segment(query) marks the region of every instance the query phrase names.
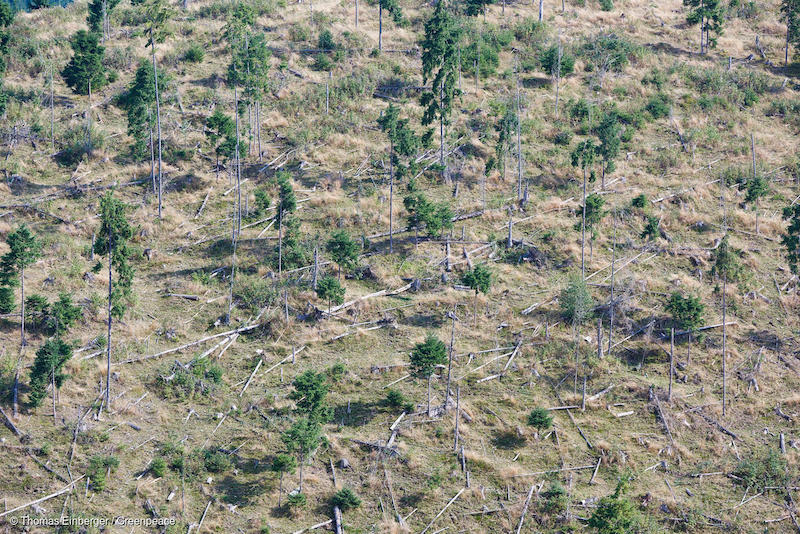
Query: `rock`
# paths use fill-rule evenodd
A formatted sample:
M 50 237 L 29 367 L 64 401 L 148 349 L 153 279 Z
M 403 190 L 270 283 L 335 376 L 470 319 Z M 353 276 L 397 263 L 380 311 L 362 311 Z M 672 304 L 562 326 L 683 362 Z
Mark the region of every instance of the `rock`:
M 86 271 L 83 276 L 83 280 L 88 283 L 90 283 L 94 282 L 95 277 L 93 273 Z
M 338 460 L 337 465 L 340 469 L 347 469 L 351 467 L 351 465 L 349 461 L 345 458 L 342 458 Z

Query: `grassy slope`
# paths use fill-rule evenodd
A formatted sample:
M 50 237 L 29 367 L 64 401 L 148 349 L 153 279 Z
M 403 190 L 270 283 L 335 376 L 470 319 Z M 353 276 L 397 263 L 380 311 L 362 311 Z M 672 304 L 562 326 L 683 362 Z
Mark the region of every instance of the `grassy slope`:
M 327 459 L 348 458 L 353 468 L 337 472 L 340 486 L 351 486 L 365 502 L 344 517 L 352 531 L 396 530 L 382 466 L 389 469 L 400 511 L 418 532 L 464 484 L 452 446 L 452 414 L 439 421 L 402 424 L 397 443 L 405 461 L 383 460 L 348 440 L 385 440 L 398 412 L 382 406 L 386 384 L 403 376 L 402 368 L 378 375 L 370 366 L 405 363 L 409 349 L 429 331 L 449 339 L 445 310 L 459 305 L 456 377 L 490 358 L 484 353 L 468 363 L 467 352 L 514 344 L 516 331 L 557 321 L 558 306 L 550 302 L 526 317 L 519 311 L 558 294 L 570 270 L 556 267 L 566 257 L 579 262 L 579 237 L 572 227 L 580 190 L 566 150 L 550 142 L 557 127 L 550 84 L 541 75 L 527 74 L 524 79 L 526 176 L 532 180 L 532 202 L 514 234 L 552 253 L 548 268 L 495 263 L 497 282 L 488 296 L 480 296 L 475 319 L 471 294 L 438 284 L 418 294 L 372 299 L 333 321 L 285 324 L 277 305 L 268 312 L 271 335 L 241 337 L 221 358 L 224 382 L 210 395 L 181 400 L 162 398 L 156 376 L 169 374 L 173 360 L 190 361 L 191 351 L 141 363 L 113 366 L 117 414 L 86 422 L 70 471 L 82 474 L 92 454 L 115 454 L 121 463 L 103 494 L 78 492 L 66 505 L 83 514 L 143 515 L 147 498 L 163 513 L 182 518 L 180 476 L 137 478 L 164 442 L 183 440 L 188 450 L 207 444 L 239 451 L 235 466 L 223 473 L 202 473 L 185 484 L 185 521 L 196 523 L 210 498 L 213 502 L 203 529 L 251 531 L 266 523 L 276 532 L 289 532 L 330 518 L 326 499 L 333 491 Z M 460 425 L 473 485 L 435 524 L 476 533 L 515 530 L 527 488 L 548 478 L 514 475 L 603 461 L 594 485 L 588 485 L 591 469 L 558 476 L 569 489 L 573 515 L 588 517 L 584 502 L 611 493 L 619 471 L 635 472 L 632 496 L 652 495 L 647 510 L 660 521 L 691 508 L 755 531 L 760 520 L 784 515 L 781 495 L 758 498 L 733 511 L 744 491 L 722 475 L 697 480 L 686 473 L 730 471 L 741 457 L 765 446 L 776 448 L 778 431 L 794 438 L 792 426 L 774 414 L 775 403 L 794 411 L 796 376 L 767 349 L 759 376 L 760 393 L 752 392 L 736 372 L 749 370 L 759 346 L 750 335 L 765 329 L 783 338 L 793 334 L 796 295 L 784 295 L 782 311 L 772 278 L 783 284 L 788 278 L 777 240 L 782 228 L 778 211 L 797 195 L 784 167 L 796 153 L 797 136 L 781 119 L 763 115 L 771 100 L 797 97 L 792 80 L 781 94 L 765 94 L 753 108 L 700 111 L 688 101 L 697 94 L 678 70 L 664 87 L 675 103 L 674 118 L 682 131 L 701 131 L 694 154 L 683 153 L 669 118 L 651 122 L 637 133 L 613 175 L 606 204 L 624 208 L 640 192 L 652 200 L 693 185 L 697 190 L 651 207 L 673 242 L 657 241 L 657 257 L 628 265 L 616 278 L 620 286 L 636 292 L 615 335 L 618 340 L 654 317 L 662 318 L 664 295 L 677 288 L 702 295 L 709 324 L 720 322 L 719 298 L 708 279 L 707 251 L 721 231 L 696 232 L 692 223 L 721 224 L 717 185 L 706 185 L 725 165 L 748 166 L 749 132 L 756 134 L 758 163 L 774 173 L 770 194 L 762 203 L 761 238 L 734 232 L 731 237 L 752 273 L 742 289 L 731 284 L 729 389 L 732 405 L 723 423 L 743 438 L 735 443 L 689 410 L 702 405 L 710 416 L 720 418 L 720 332 L 713 331 L 695 348 L 686 383 L 676 383 L 673 405 L 667 410 L 673 445 L 648 404 L 648 386 L 664 387 L 668 381 L 664 338 L 635 338 L 595 365 L 586 389 L 592 394 L 614 383 L 615 389 L 573 415 L 594 446 L 590 451 L 564 412 L 555 413 L 559 439 L 538 440 L 524 422 L 531 407 L 559 405 L 549 384 L 567 378 L 561 392 L 563 403 L 573 403 L 571 329 L 557 324 L 544 344 L 543 328 L 524 330 L 522 350 L 503 379 L 474 383 L 503 369 L 503 358 L 465 379 L 461 401 L 473 422 Z M 114 360 L 131 359 L 204 336 L 227 307 L 227 284 L 201 285 L 191 273 L 227 265 L 229 257 L 208 243 L 176 252 L 175 247 L 228 230 L 219 220 L 230 212 L 227 177 L 216 181 L 211 163 L 197 153 L 191 161 L 166 167 L 171 185 L 192 181 L 183 191 L 168 186 L 164 221 L 155 221 L 153 197 L 137 186 L 118 192 L 134 206 L 131 218 L 145 230 L 135 245 L 157 251 L 152 261 L 136 259 L 136 305 L 114 332 Z M 371 87 L 360 100 L 333 100 L 333 114 L 324 117 L 323 74 L 312 71 L 305 55 L 290 53 L 288 67 L 303 73 L 264 106 L 266 162 L 304 140 L 290 164 L 301 203 L 302 230 L 324 236 L 335 225 L 366 235 L 388 227 L 383 185 L 379 194 L 357 194 L 384 179 L 377 169 L 355 176 L 361 162 L 385 155 L 385 141 L 373 126 L 385 102 L 370 97 Z M 697 30 L 684 26 L 680 3 L 619 2 L 612 13 L 600 12 L 596 5 L 545 14 L 554 36 L 560 28 L 568 42 L 607 27 L 652 48 L 596 92 L 588 90 L 582 74 L 565 79 L 561 98 L 615 99 L 624 108 L 641 107 L 656 90 L 639 82 L 652 68 L 682 65 L 684 69 L 724 65 L 728 56 L 747 57 L 757 34 L 775 62 L 782 57 L 782 27 L 769 18 L 731 20 L 717 48 L 706 59 L 695 56 Z M 200 128 L 214 101 L 232 108 L 232 92 L 212 81 L 227 65 L 221 34 L 222 20 L 180 16 L 159 54 L 181 94 L 182 113 L 174 96 L 165 105 L 165 137 L 207 152 Z M 20 221 L 30 221 L 46 242 L 46 256 L 28 272 L 28 292 L 66 291 L 100 303 L 73 335 L 83 344 L 103 331 L 103 277 L 86 283 L 81 276 L 92 266 L 84 253 L 95 227 L 96 195 L 41 203 L 40 208 L 77 223 L 66 225 L 16 212 L 0 219 L 2 233 Z M 306 369 L 325 370 L 338 361 L 350 370 L 330 391 L 336 420 L 325 428 L 331 448 L 318 451 L 306 470 L 309 507 L 297 517 L 276 510 L 277 480 L 266 468 L 270 457 L 281 449 L 280 432 L 290 422 L 290 379 Z M 107 143 L 76 170 L 55 165 L 46 146 L 20 142 L 6 162 L 8 170 L 25 178 L 22 186 L 0 186 L 9 203 L 23 203 L 69 181 L 108 183 L 146 177 L 148 168 L 126 163 L 124 113 L 107 102 L 94 110 Z M 69 362 L 71 378 L 60 393 L 58 422 L 54 426 L 47 403 L 35 411 L 24 410 L 17 422 L 37 446 L 51 444 L 50 465 L 64 475 L 75 421 L 98 395 L 105 368 L 102 357 L 81 361 L 87 350 Z M 378 279 L 346 282 L 349 297 L 403 285 L 404 277 L 438 277 L 442 245 L 414 242 L 403 233 L 394 256 L 365 257 Z M 365 48 L 335 68 L 335 81 L 367 70 L 378 80 L 394 71 L 418 85 L 420 64 L 415 54 L 367 55 L 378 37 L 375 9 L 362 3 L 358 37 Z M 65 38 L 83 25 L 85 2 L 18 17 L 14 29 L 40 39 L 40 53 L 62 66 L 69 55 Z M 9 506 L 37 498 L 63 485 L 16 449 L 3 446 L 0 484 Z M 464 222 L 468 240 L 503 235 L 515 178 L 510 171 L 506 182 L 493 175 L 488 185 L 490 213 Z M 513 94 L 513 78 L 496 76 L 483 81 L 477 95 L 467 78 L 455 128 L 465 131 L 468 118 L 487 121 L 491 101 Z M 259 19 L 274 47 L 286 49 L 291 25 L 308 22 L 308 4 L 291 4 Z M 457 212 L 471 212 L 480 205 L 481 157 L 460 161 L 464 185 L 453 206 Z M 57 131 L 81 126 L 84 101 L 55 80 Z M 256 277 L 270 271 L 260 260 L 275 241 L 254 240 L 261 226 L 245 231 L 238 261 Z M 427 9 L 408 6 L 409 29 L 385 25 L 384 46 L 388 49 L 412 48 Z M 43 91 L 45 78 L 32 60 L 12 62 L 6 84 L 18 90 Z M 267 366 L 302 344 L 307 346 L 295 363 L 256 378 L 242 399 L 237 395 L 262 351 Z M 327 344 L 350 323 L 378 319 L 382 309 L 411 305 L 393 312 L 398 328 L 368 331 Z M 633 212 L 619 224 L 620 258 L 634 257 L 641 245 L 642 216 Z M 328 19 L 335 36 L 353 29 L 351 4 L 318 1 L 313 10 Z M 17 359 L 17 321 L 10 320 L 0 330 L 5 385 Z M 48 111 L 11 102 L 6 126 L 47 125 Z M 593 272 L 610 264 L 611 221 L 605 218 L 587 271 Z M 727 204 L 732 228 L 753 232 L 755 215 L 730 191 Z M 533 5 L 490 7 L 488 21 L 506 26 L 535 13 Z M 145 57 L 144 41 L 124 29 L 107 46 Z M 176 60 L 191 42 L 207 43 L 204 63 L 196 65 Z M 422 404 L 426 384 L 406 379 L 395 387 Z M 303 286 L 290 296 L 290 307 L 300 313 L 316 297 Z M 136 60 L 96 100 L 103 102 L 129 82 Z M 200 294 L 208 303 L 161 298 L 158 291 Z M 267 178 L 252 159 L 247 162 L 248 189 Z M 489 155 L 493 142 L 470 133 L 476 154 Z M 432 198 L 450 199 L 450 187 L 424 182 Z M 42 337 L 34 333 L 22 361 L 29 365 Z M 481 517 L 464 513 L 502 505 L 506 510 Z M 193 216 L 211 186 L 214 190 L 202 218 Z M 699 258 L 706 275 L 699 281 L 687 253 Z M 585 353 L 593 351 L 595 328 L 587 324 Z M 211 438 L 218 415 L 238 407 Z M 512 68 L 513 56 L 502 53 L 500 72 Z M 61 497 L 43 505 L 54 514 L 63 504 Z M 411 98 L 403 109 L 416 116 L 420 109 Z M 269 421 L 246 408 L 256 401 Z M 441 402 L 444 385 L 434 382 L 434 397 Z M 607 299 L 607 289 L 593 288 L 596 299 Z M 744 298 L 753 289 L 771 300 Z M 769 526 L 777 532 L 788 528 L 789 520 Z M 208 2 L 196 2 L 189 14 L 207 8 Z M 645 470 L 664 459 L 669 469 Z M 41 290 L 45 277 L 54 278 L 53 288 Z M 237 324 L 253 314 L 236 310 Z M 748 69 L 771 72 L 755 61 Z M 396 220 L 404 214 L 395 198 Z M 185 424 L 190 408 L 198 414 Z

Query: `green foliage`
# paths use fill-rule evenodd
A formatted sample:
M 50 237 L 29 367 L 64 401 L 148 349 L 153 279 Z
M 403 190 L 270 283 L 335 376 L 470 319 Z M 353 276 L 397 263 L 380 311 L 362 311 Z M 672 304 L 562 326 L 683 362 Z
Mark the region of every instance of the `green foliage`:
M 636 208 L 643 209 L 647 208 L 647 198 L 645 194 L 641 193 L 632 199 L 631 206 Z
M 787 34 L 786 38 L 787 42 L 792 44 L 796 48 L 800 47 L 800 1 L 796 0 L 781 0 L 780 7 L 781 20 L 787 25 Z
M 103 63 L 105 48 L 99 45 L 99 36 L 95 33 L 91 33 L 84 30 L 78 30 L 69 41 L 73 51 L 73 56 L 62 72 L 65 83 L 77 94 L 89 94 L 90 89 L 96 91 L 103 87 L 107 80 Z
M 185 366 L 172 365 L 169 375 L 159 374 L 158 382 L 167 398 L 184 399 L 190 399 L 198 395 L 209 395 L 221 381 L 223 370 L 219 365 L 212 363 L 206 358 L 197 358 Z
M 238 306 L 256 313 L 275 301 L 276 295 L 276 290 L 273 283 L 258 276 L 238 276 L 235 283 L 233 296 Z
M 331 500 L 332 507 L 333 506 L 339 507 L 342 512 L 361 506 L 361 500 L 350 488 L 343 488 L 334 494 Z
M 347 369 L 345 365 L 341 362 L 337 362 L 337 363 L 331 366 L 326 372 L 329 379 L 333 382 L 337 382 L 341 380 L 345 376 Z
M 571 276 L 567 286 L 561 291 L 559 302 L 562 316 L 568 321 L 574 324 L 579 324 L 590 318 L 593 313 L 594 303 L 585 281 L 579 276 Z
M 445 202 L 435 203 L 428 201 L 422 192 L 417 191 L 411 193 L 404 198 L 404 205 L 409 213 L 409 222 L 410 226 L 419 228 L 423 226 L 428 235 L 432 237 L 439 237 L 447 230 L 453 228 L 453 214 L 449 204 Z
M 63 366 L 72 356 L 73 351 L 71 345 L 65 342 L 58 337 L 48 339 L 45 343 L 36 353 L 36 357 L 30 372 L 30 384 L 29 401 L 31 406 L 36 407 L 40 405 L 47 393 L 48 386 L 54 381 L 56 388 L 60 388 L 69 375 L 62 373 Z
M 205 56 L 205 50 L 202 45 L 196 43 L 192 43 L 187 49 L 184 53 L 183 58 L 186 61 L 190 63 L 200 63 L 204 60 Z
M 287 505 L 291 508 L 295 509 L 300 508 L 304 508 L 307 503 L 307 498 L 305 494 L 301 493 L 294 493 L 288 495 L 287 500 Z
M 555 44 L 542 52 L 539 56 L 539 61 L 543 72 L 554 77 L 558 76 L 563 77 L 573 74 L 575 62 L 575 57 L 569 53 L 564 51 L 563 45 Z
M 399 408 L 404 407 L 407 401 L 404 395 L 400 391 L 393 389 L 389 389 L 385 399 L 386 405 L 392 408 Z
M 315 450 L 319 445 L 321 437 L 321 426 L 319 422 L 308 418 L 302 418 L 297 421 L 281 435 L 281 439 L 289 452 L 298 454 L 302 463 L 304 458 Z
M 538 407 L 531 411 L 528 417 L 528 424 L 540 431 L 550 428 L 552 426 L 553 418 L 549 411 L 544 408 Z
M 231 467 L 232 463 L 229 455 L 220 451 L 213 449 L 207 449 L 203 451 L 203 463 L 204 467 L 208 472 L 217 473 L 226 471 Z
M 458 71 L 457 67 L 459 42 L 462 35 L 462 28 L 457 18 L 443 2 L 438 2 L 431 16 L 425 23 L 425 34 L 420 44 L 422 51 L 422 65 L 423 85 L 430 88 L 421 94 L 420 103 L 423 108 L 422 125 L 428 125 L 438 118 L 447 123 L 451 112 L 454 99 L 460 95 L 457 85 Z
M 613 2 L 613 0 L 600 0 L 600 5 L 602 10 L 605 11 L 612 11 L 614 7 Z
M 127 132 L 134 140 L 131 151 L 134 158 L 138 161 L 147 159 L 150 155 L 150 140 L 156 125 L 156 105 L 155 80 L 152 65 L 143 60 L 137 68 L 134 78 L 126 91 L 121 97 L 120 102 L 126 113 L 128 125 Z M 158 69 L 159 95 L 162 100 L 168 80 L 166 74 Z
M 338 305 L 344 302 L 345 289 L 334 276 L 326 276 L 318 281 L 316 292 L 318 297 L 328 302 L 329 306 L 333 303 Z
M 325 373 L 317 373 L 311 370 L 309 370 L 296 377 L 292 383 L 294 390 L 289 394 L 289 398 L 295 401 L 297 409 L 303 416 L 314 422 L 323 423 L 331 419 L 332 411 L 327 403 L 327 396 L 329 389 Z
M 166 474 L 166 470 L 167 466 L 165 459 L 161 457 L 155 457 L 151 462 L 149 468 L 150 471 L 153 476 L 158 478 L 162 477 Z
M 640 239 L 646 239 L 650 240 L 658 238 L 659 234 L 659 225 L 660 221 L 659 218 L 651 215 L 647 215 L 645 225 L 640 235 Z
M 359 244 L 344 230 L 336 230 L 331 235 L 325 246 L 326 251 L 337 265 L 341 268 L 343 267 L 348 270 L 352 269 L 357 265 L 358 255 L 360 248 Z
M 95 243 L 95 252 L 99 254 L 105 254 L 111 257 L 111 266 L 116 271 L 117 279 L 110 296 L 111 302 L 111 315 L 118 319 L 122 318 L 132 297 L 131 289 L 134 271 L 129 262 L 131 251 L 128 245 L 128 241 L 133 235 L 133 229 L 128 222 L 125 213 L 126 207 L 124 203 L 113 196 L 113 191 L 108 191 L 102 198 L 100 204 L 100 213 L 101 225 Z
M 378 120 L 381 130 L 385 132 L 390 142 L 390 146 L 394 178 L 401 179 L 411 173 L 415 172 L 418 167 L 414 157 L 421 144 L 421 140 L 409 125 L 409 119 L 399 119 L 399 108 L 390 103 L 387 108 Z
M 729 237 L 726 233 L 716 250 L 712 251 L 712 266 L 711 273 L 713 276 L 726 277 L 728 281 L 739 281 L 745 272 L 738 258 L 741 253 L 729 244 Z
M 639 49 L 627 39 L 614 33 L 602 33 L 585 39 L 580 48 L 580 54 L 585 58 L 587 71 L 620 72 L 628 65 L 633 57 L 639 53 Z
M 629 534 L 642 532 L 645 522 L 636 507 L 624 494 L 627 489 L 627 481 L 620 481 L 612 495 L 604 497 L 599 501 L 597 507 L 588 521 L 588 526 L 594 529 L 600 534 Z
M 46 320 L 49 315 L 50 307 L 48 300 L 44 296 L 37 294 L 31 294 L 25 298 L 25 314 L 26 324 L 28 324 L 35 329 L 44 327 Z
M 655 119 L 667 117 L 671 114 L 671 99 L 666 93 L 658 93 L 650 98 L 644 109 Z
M 418 343 L 411 352 L 410 360 L 411 364 L 411 370 L 413 375 L 419 377 L 427 378 L 432 375 L 437 365 L 444 364 L 447 360 L 447 348 L 445 344 L 432 334 L 428 334 L 424 342 Z
M 737 477 L 736 482 L 744 487 L 749 487 L 752 491 L 759 492 L 766 491 L 782 492 L 787 485 L 791 482 L 793 470 L 784 456 L 774 449 L 751 452 L 748 457 L 741 460 L 733 474 Z
M 490 287 L 492 282 L 492 272 L 485 264 L 478 264 L 472 269 L 465 271 L 460 278 L 463 284 L 473 289 L 477 295 L 477 292 L 488 293 Z
M 68 331 L 74 324 L 77 320 L 81 318 L 83 313 L 82 308 L 73 304 L 71 294 L 64 292 L 60 292 L 58 300 L 54 302 L 50 308 L 50 313 L 47 319 L 47 326 L 55 335 L 60 335 Z
M 5 286 L 14 287 L 19 283 L 19 277 L 24 269 L 36 262 L 42 256 L 42 245 L 40 241 L 26 224 L 22 224 L 6 236 L 6 243 L 10 250 L 0 258 L 0 283 Z
M 557 481 L 553 481 L 547 490 L 542 493 L 542 498 L 540 508 L 543 513 L 553 517 L 566 511 L 569 502 L 569 498 L 565 489 L 562 484 Z
M 14 292 L 13 288 L 6 286 L 0 286 L 0 314 L 9 314 L 13 312 L 16 307 Z
M 583 214 L 585 208 L 585 228 L 594 234 L 595 227 L 601 220 L 605 213 L 603 209 L 605 202 L 604 198 L 600 195 L 592 193 L 586 197 L 586 206 L 581 208 L 581 210 L 575 215 L 581 219 L 575 226 L 576 230 L 580 230 L 583 223 Z
M 699 24 L 702 30 L 708 34 L 708 43 L 712 48 L 716 46 L 718 36 L 722 34 L 726 11 L 725 6 L 721 0 L 683 0 L 683 5 L 689 7 L 690 9 L 687 15 L 687 22 L 691 25 Z
M 766 196 L 769 191 L 769 184 L 762 174 L 758 174 L 747 182 L 745 201 L 747 203 L 755 203 L 762 197 Z
M 800 204 L 794 204 L 784 208 L 782 215 L 783 219 L 789 221 L 785 234 L 782 235 L 782 244 L 786 250 L 786 254 L 789 266 L 793 274 L 798 274 L 798 267 L 800 264 Z M 2 302 L 3 298 L 0 298 L 0 302 Z
M 86 472 L 86 476 L 91 482 L 93 488 L 98 492 L 104 491 L 107 480 L 107 472 L 113 472 L 119 465 L 119 461 L 117 457 L 112 455 L 108 456 L 95 455 L 90 459 L 89 466 Z
M 290 455 L 281 453 L 275 456 L 270 466 L 270 470 L 282 476 L 285 474 L 290 474 L 294 473 L 297 466 L 296 459 Z
M 666 307 L 666 311 L 671 313 L 673 321 L 679 328 L 691 331 L 696 330 L 703 322 L 703 316 L 705 308 L 699 297 L 691 295 L 684 297 L 677 292 L 673 292 L 668 301 Z

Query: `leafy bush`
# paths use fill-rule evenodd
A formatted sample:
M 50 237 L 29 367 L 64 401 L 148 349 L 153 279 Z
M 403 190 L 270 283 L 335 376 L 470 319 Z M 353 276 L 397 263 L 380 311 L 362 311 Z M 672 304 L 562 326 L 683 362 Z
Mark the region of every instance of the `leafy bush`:
M 693 330 L 699 327 L 703 321 L 704 306 L 698 297 L 691 295 L 684 297 L 677 292 L 673 292 L 666 306 L 666 311 L 670 312 L 674 323 L 681 328 L 687 330 Z
M 613 5 L 613 0 L 600 0 L 600 5 L 602 10 L 605 11 L 612 11 L 614 6 Z
M 234 298 L 238 306 L 253 312 L 257 312 L 272 303 L 276 297 L 275 289 L 272 283 L 257 276 L 240 276 L 237 280 L 234 287 Z
M 159 478 L 164 476 L 166 472 L 166 462 L 164 458 L 160 457 L 155 457 L 151 462 L 149 469 L 153 476 Z
M 188 48 L 184 54 L 183 59 L 190 63 L 198 63 L 202 62 L 205 56 L 205 50 L 200 44 L 194 43 Z
M 658 93 L 650 98 L 644 109 L 655 119 L 663 118 L 669 116 L 671 111 L 671 99 L 666 93 Z
M 331 500 L 332 506 L 338 506 L 342 512 L 360 506 L 361 500 L 353 491 L 348 488 L 343 488 L 334 494 Z
M 780 491 L 787 486 L 792 477 L 790 467 L 785 457 L 775 450 L 770 449 L 766 451 L 759 451 L 740 461 L 734 473 L 737 483 L 745 487 L 750 487 L 752 491 L 756 492 L 774 490 Z
M 385 401 L 387 406 L 394 408 L 398 408 L 403 407 L 406 403 L 406 399 L 404 395 L 399 391 L 394 389 L 390 389 L 387 393 Z
M 572 132 L 568 130 L 563 130 L 558 132 L 554 135 L 553 140 L 554 144 L 562 146 L 570 146 L 573 136 Z
M 289 494 L 287 498 L 287 506 L 290 508 L 302 508 L 306 506 L 307 502 L 307 498 L 305 494 L 301 493 L 295 493 L 293 494 Z
M 553 418 L 549 411 L 538 406 L 531 411 L 528 417 L 528 424 L 541 431 L 551 427 Z
M 568 503 L 568 496 L 566 491 L 562 484 L 556 481 L 553 481 L 545 492 L 542 493 L 542 499 L 540 507 L 541 511 L 546 514 L 552 516 L 558 515 L 566 511 Z
M 643 209 L 647 206 L 647 201 L 646 194 L 642 193 L 633 198 L 631 202 L 631 206 L 636 208 Z
M 219 451 L 208 449 L 203 452 L 204 467 L 207 471 L 217 473 L 225 471 L 231 467 L 231 461 L 228 455 Z
M 561 54 L 559 66 L 559 45 L 553 45 L 541 53 L 539 59 L 542 71 L 546 74 L 556 76 L 559 72 L 557 72 L 560 66 L 560 75 L 562 77 L 569 75 L 574 71 L 575 58 L 565 50 L 563 45 L 560 50 Z
M 626 481 L 620 481 L 617 486 L 615 492 L 610 496 L 603 497 L 589 520 L 588 525 L 596 530 L 600 534 L 628 534 L 641 532 L 645 530 L 646 522 L 634 504 L 624 496 L 627 486 Z
M 104 456 L 96 455 L 91 458 L 86 474 L 87 478 L 90 479 L 92 487 L 99 492 L 103 491 L 106 485 L 108 472 L 113 472 L 119 465 L 119 459 L 115 456 Z

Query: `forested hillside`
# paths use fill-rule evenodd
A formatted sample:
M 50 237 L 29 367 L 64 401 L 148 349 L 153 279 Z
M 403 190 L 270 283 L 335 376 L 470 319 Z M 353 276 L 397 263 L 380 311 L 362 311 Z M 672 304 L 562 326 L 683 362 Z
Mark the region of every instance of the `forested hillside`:
M 800 0 L 695 0 L 371 1 L 347 0 L 80 0 L 63 8 L 37 0 L 24 12 L 0 2 L 0 423 L 0 529 L 9 532 L 308 532 L 519 533 L 800 532 L 799 479 L 800 294 Z M 72 524 L 42 523 L 62 516 Z

